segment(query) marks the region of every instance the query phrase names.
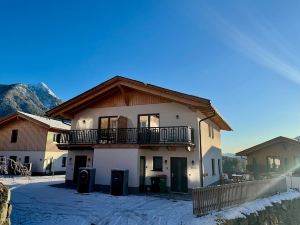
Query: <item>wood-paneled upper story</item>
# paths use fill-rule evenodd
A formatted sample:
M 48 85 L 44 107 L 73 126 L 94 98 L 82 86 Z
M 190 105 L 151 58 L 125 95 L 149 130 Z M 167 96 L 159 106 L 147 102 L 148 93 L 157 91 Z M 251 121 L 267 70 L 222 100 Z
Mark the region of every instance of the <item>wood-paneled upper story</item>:
M 53 138 L 54 133 L 59 133 L 70 129 L 70 126 L 62 123 L 62 122 L 50 119 L 21 112 L 17 112 L 13 114 L 3 118 L 0 121 L 0 151 L 58 151 L 58 148 L 57 148 Z
M 27 120 L 21 119 L 15 121 L 8 124 L 0 129 L 0 151 L 9 151 L 13 150 L 20 151 L 45 151 L 47 136 L 48 131 L 44 128 Z M 15 141 L 12 141 L 13 130 L 17 131 Z

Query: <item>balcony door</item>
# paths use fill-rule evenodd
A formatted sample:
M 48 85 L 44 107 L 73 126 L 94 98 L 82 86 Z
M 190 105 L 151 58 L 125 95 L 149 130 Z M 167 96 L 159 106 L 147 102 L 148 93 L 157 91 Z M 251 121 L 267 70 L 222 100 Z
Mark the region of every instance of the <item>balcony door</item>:
M 138 115 L 138 123 L 139 133 L 138 140 L 139 138 L 139 143 L 142 144 L 159 143 L 160 138 L 159 131 L 159 127 L 160 119 L 159 114 L 140 114 L 142 115 Z
M 99 142 L 102 143 L 115 143 L 116 139 L 116 129 L 118 125 L 118 117 L 116 116 L 110 116 L 106 117 L 99 117 Z

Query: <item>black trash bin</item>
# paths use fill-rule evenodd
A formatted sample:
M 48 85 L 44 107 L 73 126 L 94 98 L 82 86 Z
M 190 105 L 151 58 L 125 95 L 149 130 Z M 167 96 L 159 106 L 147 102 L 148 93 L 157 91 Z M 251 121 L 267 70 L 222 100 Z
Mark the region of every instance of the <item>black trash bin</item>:
M 151 177 L 151 192 L 160 192 L 160 186 L 159 188 L 160 178 L 156 176 L 155 177 Z
M 80 167 L 79 170 L 78 180 L 77 191 L 80 193 L 88 193 L 93 191 L 94 190 L 95 180 L 96 169 L 94 168 L 84 167 Z
M 117 196 L 124 195 L 128 195 L 128 186 L 129 174 L 129 170 L 120 170 L 114 169 L 116 170 L 111 170 L 111 187 L 110 191 L 111 195 L 115 195 Z

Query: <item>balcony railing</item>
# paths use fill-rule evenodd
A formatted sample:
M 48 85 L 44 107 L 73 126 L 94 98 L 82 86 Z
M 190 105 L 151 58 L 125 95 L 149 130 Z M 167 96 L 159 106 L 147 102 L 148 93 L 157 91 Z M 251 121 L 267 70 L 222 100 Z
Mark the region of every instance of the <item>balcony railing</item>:
M 79 144 L 194 144 L 194 132 L 193 128 L 186 126 L 174 126 L 172 127 L 163 127 L 141 128 L 123 128 L 101 129 L 75 130 L 71 130 L 58 136 L 56 141 L 60 144 L 70 144 L 74 145 Z

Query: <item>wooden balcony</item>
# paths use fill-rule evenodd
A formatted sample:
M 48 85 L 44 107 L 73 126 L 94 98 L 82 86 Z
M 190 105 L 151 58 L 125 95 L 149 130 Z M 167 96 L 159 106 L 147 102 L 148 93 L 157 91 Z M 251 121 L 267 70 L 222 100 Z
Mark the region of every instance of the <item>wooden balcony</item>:
M 72 146 L 76 149 L 76 146 L 83 146 L 106 145 L 122 145 L 126 144 L 133 145 L 152 146 L 167 145 L 182 145 L 189 146 L 194 145 L 194 132 L 193 128 L 186 126 L 173 126 L 171 127 L 163 127 L 141 128 L 124 128 L 102 129 L 73 130 L 63 133 L 58 136 L 56 141 L 61 149 L 67 145 Z

